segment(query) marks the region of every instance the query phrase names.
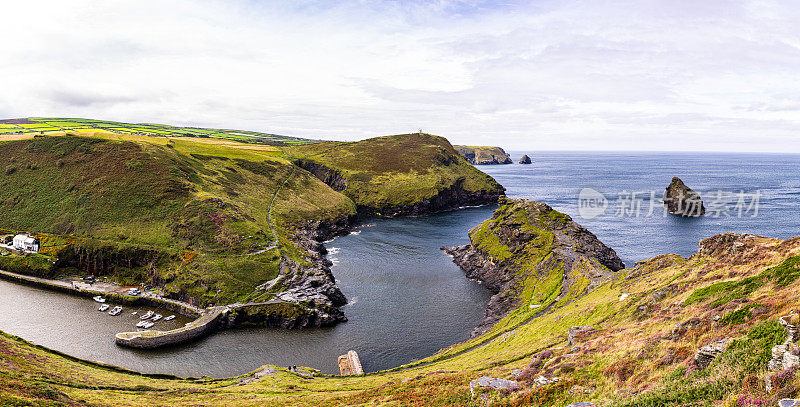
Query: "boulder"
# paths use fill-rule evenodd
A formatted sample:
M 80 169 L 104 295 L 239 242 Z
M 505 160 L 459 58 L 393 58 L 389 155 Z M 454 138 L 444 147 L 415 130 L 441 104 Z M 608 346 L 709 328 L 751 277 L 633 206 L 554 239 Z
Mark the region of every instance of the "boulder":
M 725 351 L 727 347 L 728 339 L 723 339 L 702 347 L 697 351 L 694 357 L 694 362 L 700 370 L 705 370 L 711 363 L 714 359 Z
M 568 341 L 569 345 L 575 345 L 575 340 L 588 333 L 594 329 L 590 326 L 574 326 L 568 329 Z
M 686 186 L 680 178 L 674 177 L 665 190 L 663 198 L 664 204 L 668 212 L 675 215 L 691 217 L 697 217 L 705 214 L 705 208 L 702 200 L 699 194 L 690 188 Z
M 483 376 L 470 382 L 470 392 L 474 398 L 474 391 L 476 387 L 486 387 L 497 390 L 502 389 L 515 389 L 519 387 L 517 381 L 510 380 L 498 378 L 494 378 L 487 376 Z
M 522 164 L 531 164 L 532 162 L 531 158 L 527 155 L 524 155 L 520 158 L 519 163 Z

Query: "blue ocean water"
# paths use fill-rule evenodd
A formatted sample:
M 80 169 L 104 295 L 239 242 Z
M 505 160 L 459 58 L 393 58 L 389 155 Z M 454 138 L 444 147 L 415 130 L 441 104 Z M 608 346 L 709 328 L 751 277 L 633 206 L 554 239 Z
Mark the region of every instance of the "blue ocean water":
M 770 237 L 786 238 L 800 235 L 800 155 L 765 154 L 612 152 L 510 152 L 516 164 L 521 155 L 526 153 L 534 159 L 531 165 L 478 166 L 481 170 L 491 175 L 506 188 L 508 197 L 541 201 L 565 213 L 594 233 L 606 244 L 614 249 L 627 265 L 665 253 L 673 253 L 688 256 L 696 252 L 699 240 L 724 232 L 749 233 Z M 701 194 L 709 216 L 685 218 L 664 214 L 662 202 L 653 202 L 653 214 L 649 216 L 651 192 L 659 199 L 674 175 L 681 178 L 688 186 Z M 581 218 L 578 206 L 578 198 L 582 188 L 590 188 L 603 194 L 608 199 L 606 213 L 593 219 Z M 640 206 L 639 217 L 632 208 L 637 201 Z M 723 191 L 722 199 L 718 199 L 718 191 Z M 718 209 L 711 214 L 712 207 Z

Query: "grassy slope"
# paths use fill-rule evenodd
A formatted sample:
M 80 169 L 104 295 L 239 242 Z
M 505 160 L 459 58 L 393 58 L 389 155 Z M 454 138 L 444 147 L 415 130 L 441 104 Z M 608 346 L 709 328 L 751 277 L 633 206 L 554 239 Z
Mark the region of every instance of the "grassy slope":
M 272 196 L 295 168 L 274 148 L 210 139 L 181 139 L 122 135 L 100 132 L 75 136 L 51 136 L 0 143 L 0 186 L 0 226 L 12 230 L 47 233 L 42 245 L 53 251 L 69 242 L 94 247 L 110 246 L 155 248 L 172 256 L 158 267 L 156 277 L 140 266 L 116 276 L 121 283 L 161 280 L 169 292 L 182 293 L 203 302 L 220 302 L 246 299 L 255 286 L 274 277 L 278 270 L 279 254 L 277 249 L 253 256 L 242 255 L 271 245 L 272 239 L 267 217 Z M 304 171 L 295 171 L 280 193 L 272 211 L 282 249 L 290 254 L 298 250 L 289 239 L 290 225 L 302 219 L 324 219 L 355 213 L 352 202 Z
M 779 394 L 767 395 L 762 387 L 770 346 L 783 338 L 775 318 L 795 309 L 800 291 L 798 260 L 800 239 L 783 240 L 726 235 L 703 241 L 701 252 L 687 259 L 674 255 L 662 255 L 624 271 L 578 299 L 561 303 L 551 313 L 522 324 L 513 314 L 487 334 L 443 350 L 427 359 L 400 368 L 359 377 L 328 377 L 304 378 L 282 370 L 244 386 L 228 386 L 232 380 L 205 382 L 170 380 L 117 372 L 71 360 L 9 337 L 0 337 L 0 385 L 5 389 L 3 397 L 57 403 L 78 402 L 85 405 L 172 406 L 207 405 L 396 405 L 438 406 L 453 405 L 565 405 L 577 401 L 592 400 L 607 405 L 642 405 L 646 406 L 734 404 L 737 398 L 772 398 L 796 395 L 798 383 L 793 377 L 781 383 Z M 479 390 L 476 400 L 470 395 L 469 381 L 483 375 L 512 378 L 512 369 L 521 369 L 521 389 L 510 394 Z M 696 348 L 724 337 L 736 338 L 729 350 L 704 371 L 695 371 L 690 360 Z M 596 330 L 579 339 L 577 349 L 566 345 L 566 330 L 574 325 L 592 325 Z M 559 383 L 538 387 L 526 380 L 541 375 L 561 378 Z M 701 323 L 673 333 L 676 324 L 698 316 Z M 722 315 L 721 321 L 713 321 L 713 315 Z
M 357 142 L 325 142 L 283 148 L 289 158 L 302 158 L 312 160 L 341 172 L 349 185 L 343 192 L 359 205 L 382 213 L 396 207 L 409 205 L 434 196 L 458 182 L 463 182 L 463 188 L 467 191 L 498 191 L 502 188 L 489 176 L 469 165 L 444 138 L 426 134 L 408 134 L 374 138 Z

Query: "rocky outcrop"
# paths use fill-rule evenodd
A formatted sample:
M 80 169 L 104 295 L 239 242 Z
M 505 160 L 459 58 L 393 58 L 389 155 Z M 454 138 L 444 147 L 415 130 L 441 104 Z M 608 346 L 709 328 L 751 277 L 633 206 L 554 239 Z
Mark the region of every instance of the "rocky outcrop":
M 728 339 L 723 339 L 701 347 L 695 354 L 693 360 L 699 370 L 705 370 L 715 358 L 724 353 L 727 348 Z
M 624 264 L 614 251 L 598 240 L 596 236 L 575 222 L 568 216 L 554 210 L 546 204 L 524 200 L 508 200 L 502 197 L 501 205 L 492 218 L 470 231 L 470 245 L 442 247 L 464 271 L 468 278 L 479 281 L 494 293 L 487 306 L 483 322 L 473 331 L 473 336 L 483 333 L 510 311 L 519 307 L 522 282 L 534 272 L 537 278 L 545 278 L 553 273 L 561 273 L 561 291 L 558 298 L 563 298 L 572 289 L 580 290 L 575 283 L 580 279 L 590 279 L 589 286 L 579 293 L 575 293 L 576 299 L 609 278 L 614 272 L 624 268 Z M 539 313 L 547 313 L 550 307 L 545 305 Z M 531 309 L 536 309 L 536 304 L 531 304 Z
M 256 289 L 268 292 L 274 292 L 283 305 L 273 305 L 237 311 L 231 318 L 231 325 L 245 325 L 278 326 L 286 328 L 297 328 L 327 326 L 348 320 L 340 307 L 347 303 L 347 299 L 336 284 L 331 268 L 332 263 L 324 256 L 328 253 L 321 241 L 349 233 L 355 221 L 354 215 L 330 220 L 310 220 L 294 226 L 293 240 L 301 248 L 305 250 L 303 263 L 284 255 L 281 261 L 279 274 L 276 278 L 260 285 Z
M 780 318 L 779 321 L 786 332 L 786 338 L 783 344 L 773 346 L 771 350 L 772 358 L 767 366 L 770 371 L 778 371 L 800 367 L 800 347 L 797 343 L 800 338 L 798 335 L 798 323 L 800 323 L 800 314 L 794 313 Z
M 512 164 L 513 162 L 508 154 L 501 147 L 481 146 L 474 146 L 454 145 L 453 147 L 469 162 L 474 165 L 487 165 L 508 164 Z
M 701 216 L 705 214 L 705 208 L 702 200 L 699 194 L 690 188 L 686 186 L 680 178 L 674 177 L 665 190 L 663 198 L 665 206 L 668 212 L 675 215 L 691 217 Z
M 519 161 L 519 164 L 532 164 L 532 161 L 530 157 L 526 154 L 521 157 Z

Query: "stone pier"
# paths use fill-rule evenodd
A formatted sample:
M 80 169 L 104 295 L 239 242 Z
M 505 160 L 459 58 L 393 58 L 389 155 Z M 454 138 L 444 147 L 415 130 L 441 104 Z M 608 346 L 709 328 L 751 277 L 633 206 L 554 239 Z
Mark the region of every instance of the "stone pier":
M 364 373 L 358 354 L 354 350 L 350 350 L 346 355 L 341 355 L 338 359 L 338 363 L 340 370 L 340 375 L 360 375 Z

